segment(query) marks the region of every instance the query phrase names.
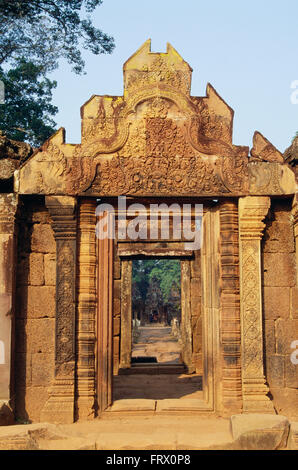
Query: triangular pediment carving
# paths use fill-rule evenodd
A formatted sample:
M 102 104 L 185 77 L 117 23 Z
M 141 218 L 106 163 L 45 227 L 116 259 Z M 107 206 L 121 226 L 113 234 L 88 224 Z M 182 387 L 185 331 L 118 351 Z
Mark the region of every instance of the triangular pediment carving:
M 22 194 L 53 194 L 115 196 L 122 194 L 145 195 L 198 195 L 242 195 L 250 193 L 251 173 L 248 147 L 233 145 L 232 141 L 234 112 L 218 94 L 212 86 L 208 84 L 205 97 L 194 97 L 190 94 L 192 69 L 169 43 L 165 53 L 152 53 L 150 39 L 124 64 L 124 96 L 94 96 L 81 108 L 82 126 L 81 144 L 74 145 L 65 143 L 65 130 L 61 129 L 38 149 L 18 172 L 16 179 L 16 189 Z M 287 173 L 292 185 L 291 175 L 280 160 L 276 149 L 266 140 L 267 149 L 261 151 L 260 163 L 264 160 L 262 156 L 266 151 L 275 167 L 271 169 L 278 181 L 282 171 Z M 254 166 L 252 180 L 254 191 L 258 192 L 259 177 Z M 274 191 L 282 194 L 286 190 L 275 180 Z

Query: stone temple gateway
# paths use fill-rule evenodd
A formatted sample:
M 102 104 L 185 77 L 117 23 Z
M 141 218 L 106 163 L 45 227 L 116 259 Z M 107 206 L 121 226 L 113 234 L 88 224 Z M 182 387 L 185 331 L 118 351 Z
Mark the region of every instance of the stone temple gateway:
M 14 192 L 1 192 L 0 200 L 0 399 L 15 416 L 30 421 L 69 423 L 79 419 L 91 419 L 110 410 L 113 405 L 113 379 L 121 369 L 131 367 L 131 261 L 141 256 L 175 258 L 181 261 L 182 359 L 188 370 L 202 374 L 203 388 L 202 399 L 193 401 L 192 411 L 227 416 L 238 413 L 297 413 L 298 366 L 291 361 L 294 340 L 298 340 L 298 293 L 297 261 L 298 225 L 295 172 L 276 148 L 258 132 L 253 135 L 253 148 L 232 145 L 233 111 L 208 83 L 205 97 L 190 96 L 192 69 L 169 44 L 166 53 L 152 53 L 149 40 L 124 64 L 124 96 L 93 96 L 81 107 L 82 127 L 81 144 L 65 144 L 65 131 L 61 129 L 32 154 L 14 173 Z M 185 252 L 183 239 L 171 237 L 166 240 L 98 240 L 94 231 L 97 223 L 96 208 L 100 201 L 115 205 L 118 196 L 126 196 L 130 202 L 141 203 L 147 208 L 151 202 L 203 204 L 203 244 L 201 249 Z M 175 400 L 173 410 L 185 412 L 180 400 Z M 116 210 L 116 225 L 121 214 Z

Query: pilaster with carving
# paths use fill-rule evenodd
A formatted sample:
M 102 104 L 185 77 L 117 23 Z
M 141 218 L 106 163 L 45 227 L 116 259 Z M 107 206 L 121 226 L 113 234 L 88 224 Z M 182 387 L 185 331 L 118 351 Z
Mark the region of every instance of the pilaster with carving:
M 18 195 L 12 194 L 1 194 L 0 197 L 0 424 L 12 424 L 13 418 L 10 401 L 11 397 L 11 359 L 13 335 L 13 314 L 14 300 L 15 278 L 15 216 L 18 205 Z
M 296 262 L 296 286 L 298 286 L 298 193 L 296 193 L 293 199 L 292 208 L 292 216 L 294 231 L 295 244 Z
M 75 385 L 75 319 L 76 297 L 76 251 L 77 231 L 76 208 L 76 199 L 72 197 L 62 196 L 46 197 L 46 205 L 50 213 L 56 242 L 56 257 L 57 261 L 56 272 L 56 311 L 55 346 L 55 377 L 53 386 L 49 390 L 50 397 L 41 413 L 41 419 L 45 421 L 59 423 L 72 423 L 74 419 Z
M 220 207 L 220 247 L 221 281 L 220 336 L 222 355 L 222 402 L 224 413 L 237 413 L 242 411 L 242 394 L 241 371 L 241 343 L 240 320 L 239 274 L 239 253 L 238 230 L 238 211 L 237 202 L 232 201 L 223 201 Z
M 96 220 L 95 209 L 96 211 L 96 199 L 83 199 L 80 204 L 79 209 L 78 234 L 78 307 L 77 330 L 77 367 L 76 371 L 77 389 L 76 418 L 81 419 L 90 419 L 94 418 L 95 388 L 95 357 L 96 323 L 96 267 L 97 263 L 96 252 L 96 236 L 95 232 Z
M 249 196 L 239 199 L 240 270 L 241 314 L 242 360 L 243 411 L 248 412 L 274 412 L 273 404 L 267 395 L 269 390 L 264 378 L 263 353 L 262 301 L 261 270 L 261 241 L 265 225 L 264 220 L 270 207 L 270 197 L 257 197 Z

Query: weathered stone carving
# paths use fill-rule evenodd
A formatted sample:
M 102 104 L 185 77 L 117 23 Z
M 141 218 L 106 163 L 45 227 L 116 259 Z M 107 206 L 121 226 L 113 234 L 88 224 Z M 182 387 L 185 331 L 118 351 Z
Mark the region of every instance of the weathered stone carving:
M 232 201 L 223 201 L 220 207 L 220 253 L 221 275 L 221 286 L 220 331 L 222 362 L 222 397 L 224 412 L 228 414 L 230 410 L 241 412 L 242 408 L 241 358 L 240 306 L 239 283 L 239 256 L 238 233 L 238 210 L 236 202 Z
M 42 419 L 52 422 L 74 422 L 75 372 L 75 331 L 76 267 L 76 249 L 77 223 L 75 215 L 76 205 L 75 199 L 71 197 L 46 197 L 46 204 L 50 212 L 56 243 L 56 257 L 57 261 L 56 278 L 56 327 L 55 350 L 55 381 L 49 392 L 50 397 L 41 413 Z
M 97 262 L 95 226 L 96 222 L 95 212 L 96 206 L 96 200 L 92 200 L 84 199 L 79 206 L 78 237 L 78 314 L 76 330 L 77 330 L 77 366 L 76 373 L 77 389 L 76 418 L 81 419 L 90 419 L 94 418 L 95 412 L 95 366 L 96 314 L 96 272 Z
M 15 216 L 18 205 L 18 196 L 13 194 L 1 194 L 0 197 L 0 400 L 3 413 L 0 413 L 0 424 L 11 424 L 14 420 L 10 402 L 11 396 L 11 386 L 10 382 L 11 374 L 11 354 L 13 307 L 14 303 L 13 299 L 15 294 L 14 270 L 15 260 L 15 245 L 14 241 L 15 229 Z
M 284 159 L 282 154 L 259 132 L 255 132 L 253 138 L 253 147 L 251 151 L 251 155 L 256 159 L 258 159 L 270 162 L 275 162 L 284 163 Z
M 195 156 L 191 157 L 142 157 L 136 158 L 115 156 L 101 162 L 97 167 L 96 175 L 90 189 L 85 194 L 107 194 L 116 196 L 125 194 L 144 195 L 167 195 L 171 194 L 184 195 L 194 195 L 227 194 L 247 181 L 246 177 L 242 179 L 236 173 L 233 178 L 233 167 L 237 167 L 237 163 L 229 157 L 222 159 L 222 165 L 218 169 L 207 161 Z M 241 173 L 243 166 L 241 162 L 237 169 Z
M 32 149 L 28 143 L 20 142 L 9 139 L 0 131 L 0 180 L 6 180 L 13 177 L 14 172 L 32 153 Z
M 298 194 L 296 193 L 293 199 L 292 206 L 292 213 L 294 232 L 295 244 L 296 264 L 297 267 L 298 263 Z M 298 286 L 298 269 L 296 269 L 296 286 Z

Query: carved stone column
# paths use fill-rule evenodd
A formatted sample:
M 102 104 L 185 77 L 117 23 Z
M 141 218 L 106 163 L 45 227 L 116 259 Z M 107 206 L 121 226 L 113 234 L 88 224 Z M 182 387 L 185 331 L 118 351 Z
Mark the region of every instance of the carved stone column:
M 13 421 L 13 415 L 10 402 L 11 392 L 11 363 L 12 346 L 13 316 L 15 279 L 15 218 L 18 202 L 18 197 L 14 194 L 1 194 L 0 197 L 0 424 L 11 424 Z
M 78 252 L 78 307 L 77 330 L 77 405 L 76 418 L 81 419 L 90 419 L 94 418 L 95 390 L 95 357 L 96 323 L 96 268 L 97 264 L 96 251 L 96 243 L 97 241 L 95 232 L 96 222 L 96 199 L 87 199 L 81 201 L 79 209 Z
M 121 333 L 120 356 L 120 368 L 131 368 L 132 337 L 132 326 L 131 328 L 132 320 L 132 260 L 123 260 L 122 263 L 121 295 Z
M 56 242 L 56 257 L 57 261 L 56 272 L 56 325 L 55 348 L 55 378 L 53 386 L 49 390 L 50 397 L 41 413 L 41 420 L 56 423 L 72 423 L 74 419 L 75 383 L 75 316 L 76 294 L 75 284 L 76 282 L 76 244 L 77 232 L 76 209 L 76 201 L 74 197 L 60 196 L 46 197 L 46 206 L 48 207 L 52 220 L 52 225 Z
M 249 196 L 239 199 L 240 256 L 240 283 L 241 305 L 241 326 L 242 348 L 242 373 L 243 395 L 243 412 L 274 412 L 273 404 L 267 395 L 269 391 L 269 389 L 265 382 L 263 360 L 263 339 L 262 316 L 262 296 L 261 273 L 261 241 L 265 225 L 263 221 L 267 214 L 270 207 L 270 197 L 257 197 Z
M 241 370 L 241 338 L 240 315 L 239 276 L 239 247 L 238 224 L 238 211 L 237 202 L 232 200 L 222 201 L 220 208 L 220 273 L 221 277 L 220 281 L 221 285 L 220 330 L 220 335 L 222 354 L 222 400 L 223 410 L 225 414 L 238 413 L 242 411 L 242 393 Z

